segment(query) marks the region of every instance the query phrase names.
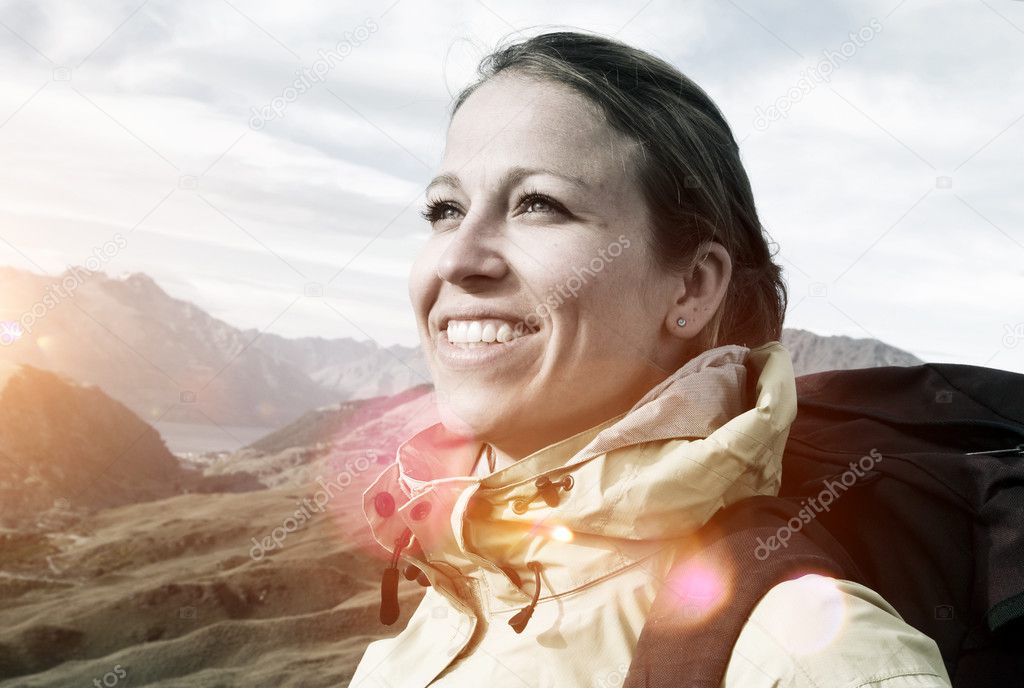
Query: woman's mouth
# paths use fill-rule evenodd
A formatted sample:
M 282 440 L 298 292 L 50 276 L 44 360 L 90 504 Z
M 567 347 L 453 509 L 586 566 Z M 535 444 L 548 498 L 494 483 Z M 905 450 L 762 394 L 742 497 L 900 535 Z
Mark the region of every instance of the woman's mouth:
M 475 320 L 450 320 L 447 324 L 447 328 L 437 333 L 435 350 L 437 359 L 448 368 L 457 369 L 471 368 L 481 365 L 501 365 L 505 362 L 511 362 L 512 353 L 519 350 L 536 333 L 524 324 L 498 319 L 489 319 Z
M 497 343 L 504 344 L 530 333 L 522 323 L 517 325 L 500 319 L 482 319 L 480 320 L 452 320 L 448 322 L 446 333 L 449 343 L 469 346 L 490 344 Z

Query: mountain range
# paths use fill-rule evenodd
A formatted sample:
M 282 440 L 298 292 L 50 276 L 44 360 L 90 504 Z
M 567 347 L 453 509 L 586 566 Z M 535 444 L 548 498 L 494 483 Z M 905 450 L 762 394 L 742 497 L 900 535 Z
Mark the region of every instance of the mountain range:
M 187 471 L 167 449 L 157 431 L 124 406 L 95 387 L 82 385 L 47 371 L 0 360 L 0 526 L 26 514 L 41 514 L 55 505 L 68 511 L 83 503 L 95 510 L 161 498 L 180 493 L 200 481 L 200 476 Z
M 119 278 L 74 267 L 59 276 L 46 276 L 8 267 L 0 269 L 0 319 L 15 323 L 35 308 L 66 278 L 74 278 L 77 288 L 39 316 L 29 332 L 0 348 L 0 359 L 62 374 L 84 384 L 94 384 L 153 424 L 160 421 L 237 426 L 283 427 L 309 411 L 348 400 L 387 396 L 430 382 L 429 371 L 417 347 L 387 346 L 345 338 L 286 338 L 270 332 L 236 328 L 186 301 L 169 296 L 151 277 L 138 272 Z M 804 330 L 785 329 L 782 340 L 792 353 L 797 375 L 821 370 L 884 365 L 912 365 L 922 362 L 913 355 L 873 339 L 823 337 Z
M 262 685 L 308 687 L 346 685 L 368 642 L 401 629 L 423 592 L 416 582 L 400 580 L 401 618 L 394 627 L 382 627 L 376 619 L 384 551 L 372 542 L 362 514 L 361 493 L 394 456 L 399 443 L 438 420 L 431 387 L 420 376 L 417 350 L 342 339 L 293 339 L 234 328 L 189 303 L 170 297 L 144 274 L 114 279 L 98 272 L 78 288 L 73 299 L 50 308 L 27 335 L 0 351 L 0 688 L 53 688 L 129 679 L 125 685 L 188 686 Z M 800 330 L 784 331 L 798 374 L 818 369 L 918 363 L 913 356 L 876 341 L 820 336 Z M 272 424 L 278 429 L 238 450 L 174 456 L 149 421 L 157 418 Z M 36 301 L 53 278 L 0 269 L 1 318 L 14 320 Z M 324 505 L 299 522 L 297 509 L 308 504 Z
M 127 677 L 129 685 L 171 687 L 274 686 L 308 688 L 346 685 L 367 643 L 391 631 L 376 619 L 383 552 L 372 540 L 362 516 L 361 493 L 391 459 L 400 441 L 436 420 L 432 395 L 422 386 L 388 397 L 351 401 L 309 413 L 294 424 L 241 451 L 178 461 L 169 454 L 153 428 L 103 392 L 33 368 L 5 364 L 6 383 L 0 396 L 0 446 L 5 472 L 12 457 L 15 469 L 0 499 L 22 492 L 21 517 L 0 523 L 0 688 L 62 687 Z M 401 581 L 402 625 L 423 592 L 418 584 Z M 294 527 L 297 510 L 318 505 Z
M 150 422 L 165 421 L 236 426 L 281 427 L 310 409 L 348 399 L 392 394 L 430 380 L 424 368 L 417 373 L 418 356 L 414 348 L 386 347 L 350 339 L 286 339 L 273 334 L 236 328 L 212 316 L 193 304 L 170 296 L 145 274 L 135 273 L 119 278 L 73 268 L 55 277 L 9 268 L 0 268 L 0 319 L 16 322 L 39 305 L 68 276 L 78 287 L 37 318 L 31 330 L 0 349 L 0 359 L 61 373 L 85 384 L 95 384 Z

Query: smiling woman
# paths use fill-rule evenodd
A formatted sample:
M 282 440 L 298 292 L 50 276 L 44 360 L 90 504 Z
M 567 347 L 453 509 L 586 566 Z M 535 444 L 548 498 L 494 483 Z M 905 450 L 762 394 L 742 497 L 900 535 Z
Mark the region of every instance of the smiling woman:
M 683 271 L 648 269 L 659 264 L 655 242 L 651 241 L 651 215 L 638 172 L 627 173 L 641 158 L 636 142 L 610 127 L 596 106 L 570 86 L 520 70 L 504 69 L 458 100 L 443 161 L 444 172 L 428 188 L 428 214 L 435 235 L 414 265 L 410 288 L 435 382 L 442 394 L 445 423 L 488 439 L 504 464 L 627 410 L 641 395 L 686 360 L 687 343 L 699 335 L 716 312 L 730 281 L 731 258 L 720 242 L 704 242 L 704 260 L 686 276 Z M 526 319 L 549 294 L 556 293 L 601 255 L 609 256 L 615 245 L 623 249 L 585 287 L 542 318 Z M 462 322 L 481 342 L 484 327 L 529 323 L 508 346 L 477 346 L 460 340 Z M 689 320 L 688 329 L 675 324 L 681 318 Z
M 697 85 L 662 60 L 612 40 L 576 33 L 550 33 L 507 46 L 481 63 L 481 79 L 456 98 L 440 172 L 428 186 L 424 215 L 433 231 L 412 269 L 409 289 L 443 421 L 410 439 L 365 495 L 364 508 L 375 537 L 391 554 L 382 579 L 381 621 L 396 622 L 398 566 L 430 588 L 402 634 L 370 645 L 351 685 L 430 686 L 616 686 L 626 673 L 657 594 L 694 532 L 719 509 L 750 495 L 778 493 L 782 449 L 797 408 L 790 353 L 779 342 L 787 295 L 757 213 L 735 140 L 720 111 Z M 812 574 L 777 585 L 759 604 L 739 637 L 722 681 L 725 686 L 825 685 L 940 686 L 949 684 L 934 642 L 909 627 L 877 593 L 850 581 Z M 699 587 L 726 604 L 737 572 L 702 569 L 672 584 Z

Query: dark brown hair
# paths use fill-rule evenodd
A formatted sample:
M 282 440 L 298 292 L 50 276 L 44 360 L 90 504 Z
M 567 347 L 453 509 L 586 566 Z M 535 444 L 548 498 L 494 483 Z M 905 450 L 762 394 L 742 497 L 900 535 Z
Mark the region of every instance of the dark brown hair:
M 703 257 L 702 246 L 713 240 L 722 244 L 732 259 L 732 277 L 723 303 L 695 343 L 695 354 L 724 344 L 740 344 L 751 347 L 780 338 L 788 297 L 779 266 L 772 261 L 768 237 L 758 218 L 751 188 L 733 134 L 719 109 L 698 85 L 666 61 L 617 41 L 600 36 L 574 32 L 553 32 L 522 40 L 496 50 L 479 63 L 479 80 L 458 93 L 452 108 L 452 116 L 478 86 L 501 73 L 510 71 L 567 85 L 591 100 L 615 129 L 640 146 L 643 153 L 637 159 L 637 173 L 653 222 L 652 249 L 665 269 L 689 270 Z

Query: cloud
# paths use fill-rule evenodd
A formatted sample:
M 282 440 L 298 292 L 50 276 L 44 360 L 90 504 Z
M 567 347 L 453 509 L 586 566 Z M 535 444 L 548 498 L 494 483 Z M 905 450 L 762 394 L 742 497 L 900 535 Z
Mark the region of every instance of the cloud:
M 1019 195 L 1024 106 L 1007 95 L 1023 92 L 1024 3 L 907 2 L 874 0 L 855 4 L 739 1 L 686 3 L 528 2 L 347 3 L 246 1 L 161 3 L 113 2 L 97 7 L 45 1 L 6 3 L 3 21 L 11 30 L 0 56 L 6 87 L 0 95 L 1 236 L 18 250 L 0 242 L 0 263 L 58 271 L 116 232 L 136 228 L 111 270 L 143 271 L 232 324 L 257 327 L 277 305 L 348 266 L 329 291 L 358 328 L 310 302 L 278 324 L 289 334 L 371 336 L 384 343 L 415 343 L 403 278 L 424 235 L 419 195 L 441 157 L 450 96 L 473 78 L 476 63 L 496 42 L 523 28 L 574 26 L 611 34 L 671 61 L 711 93 L 735 129 L 765 224 L 778 244 L 792 295 L 788 324 L 820 332 L 876 336 L 916 352 L 938 352 L 952 360 L 1024 370 L 1024 347 L 1000 344 L 1006 327 L 1024 321 L 1020 293 L 1024 200 Z M 827 83 L 818 83 L 767 129 L 756 126 L 758 113 L 786 96 L 791 87 L 874 19 L 882 29 L 840 61 Z M 283 97 L 304 70 L 370 20 L 378 26 L 260 130 L 249 127 L 252 111 Z M 809 296 L 812 285 L 825 284 L 827 297 Z

